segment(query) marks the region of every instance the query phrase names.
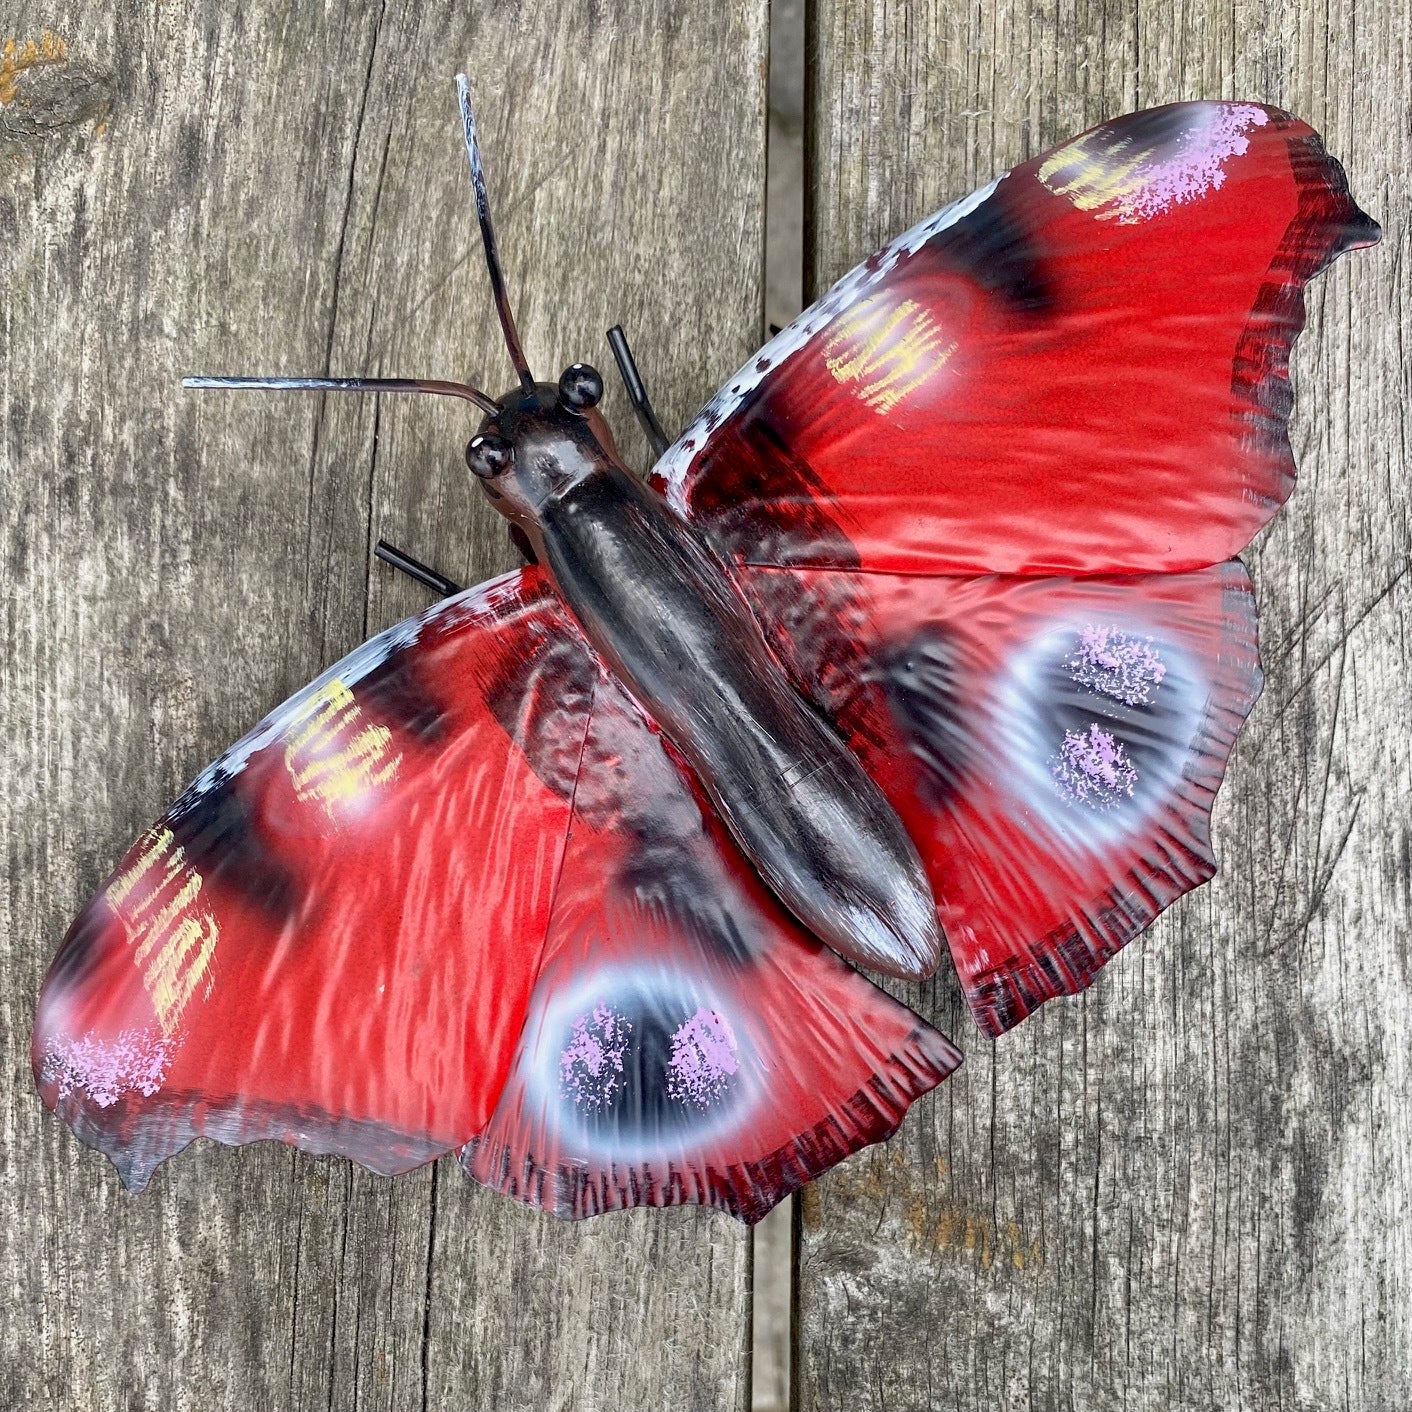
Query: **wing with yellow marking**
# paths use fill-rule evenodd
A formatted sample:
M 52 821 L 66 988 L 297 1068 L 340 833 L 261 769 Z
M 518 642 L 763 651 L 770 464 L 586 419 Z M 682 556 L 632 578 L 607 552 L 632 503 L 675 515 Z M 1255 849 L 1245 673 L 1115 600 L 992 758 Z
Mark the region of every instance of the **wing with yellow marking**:
M 528 569 L 446 601 L 369 642 L 275 712 L 206 771 L 135 845 L 77 919 L 53 963 L 40 1000 L 32 1058 L 42 1096 L 85 1141 L 109 1154 L 130 1186 L 142 1187 L 160 1161 L 202 1134 L 228 1143 L 279 1137 L 311 1150 L 342 1152 L 381 1172 L 399 1171 L 459 1146 L 484 1126 L 501 1088 L 540 961 L 598 664 L 536 569 Z
M 303 802 L 316 801 L 336 820 L 340 806 L 389 784 L 401 767 L 404 756 L 394 743 L 390 726 L 369 721 L 346 684 L 336 676 L 311 698 L 299 714 L 285 749 L 285 763 L 295 795 Z
M 907 232 L 845 277 L 736 375 L 666 453 L 653 474 L 669 500 L 739 563 L 938 574 L 1172 572 L 1209 566 L 1238 553 L 1290 493 L 1295 471 L 1287 435 L 1290 346 L 1304 324 L 1303 286 L 1342 250 L 1376 241 L 1379 229 L 1352 202 L 1342 170 L 1310 128 L 1281 111 L 1248 103 L 1184 103 L 1112 120 L 1023 165 Z
M 838 329 L 823 345 L 828 371 L 871 409 L 885 416 L 933 377 L 957 348 L 956 340 L 947 341 L 932 314 L 911 299 L 892 306 L 885 301 L 869 300 L 840 319 Z

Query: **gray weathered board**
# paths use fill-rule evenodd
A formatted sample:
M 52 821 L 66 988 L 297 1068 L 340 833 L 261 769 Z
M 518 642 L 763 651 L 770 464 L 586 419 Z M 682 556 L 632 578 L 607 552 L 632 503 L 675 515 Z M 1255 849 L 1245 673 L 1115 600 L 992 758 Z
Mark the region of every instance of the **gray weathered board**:
M 1267 687 L 1237 748 L 1214 821 L 1222 872 L 1113 962 L 1083 999 L 1053 1004 L 994 1046 L 976 1036 L 947 974 L 931 984 L 923 1007 L 968 1053 L 967 1066 L 909 1120 L 901 1139 L 819 1182 L 801 1201 L 799 1406 L 811 1409 L 1228 1409 L 1404 1409 L 1412 1404 L 1412 648 L 1409 638 L 1409 248 L 1412 12 L 1405 0 L 1115 4 L 816 0 L 813 18 L 813 282 L 819 287 L 919 215 L 1094 122 L 1141 106 L 1190 97 L 1247 97 L 1280 104 L 1312 122 L 1347 166 L 1356 196 L 1387 228 L 1383 247 L 1343 261 L 1310 289 L 1308 330 L 1296 351 L 1294 444 L 1303 475 L 1291 502 L 1248 555 L 1260 604 Z
M 622 317 L 675 424 L 749 351 L 758 324 L 763 191 L 765 3 L 323 7 L 255 0 L 243 6 L 19 8 L 0 39 L 58 35 L 63 54 L 0 85 L 0 267 L 3 271 L 0 700 L 0 1043 L 0 1406 L 740 1408 L 748 1395 L 748 1241 L 727 1217 L 643 1212 L 566 1228 L 472 1187 L 451 1162 L 395 1181 L 264 1145 L 237 1153 L 201 1144 L 131 1199 L 105 1164 L 38 1111 L 25 1054 L 34 994 L 62 927 L 129 841 L 207 758 L 325 663 L 425 598 L 367 561 L 380 533 L 469 582 L 512 562 L 500 528 L 463 485 L 464 417 L 433 401 L 180 396 L 174 379 L 189 369 L 501 375 L 448 94 L 456 68 L 482 73 L 478 91 L 510 277 L 536 364 L 602 354 L 601 329 Z M 1296 366 L 1301 489 L 1253 554 L 1270 676 L 1216 817 L 1225 873 L 1116 961 L 1086 999 L 1056 1004 L 993 1048 L 974 1034 L 945 978 L 921 1002 L 969 1051 L 968 1067 L 910 1118 L 902 1138 L 821 1182 L 802 1202 L 798 1377 L 801 1408 L 1399 1408 L 1412 1381 L 1409 1118 L 1412 975 L 1404 934 L 1409 918 L 1407 554 L 1406 216 L 1411 179 L 1408 2 L 1335 7 L 815 3 L 812 17 L 812 278 L 819 284 L 913 218 L 1093 119 L 1170 97 L 1236 94 L 1282 102 L 1321 126 L 1389 239 L 1317 285 Z M 609 411 L 639 461 L 644 450 L 614 397 Z

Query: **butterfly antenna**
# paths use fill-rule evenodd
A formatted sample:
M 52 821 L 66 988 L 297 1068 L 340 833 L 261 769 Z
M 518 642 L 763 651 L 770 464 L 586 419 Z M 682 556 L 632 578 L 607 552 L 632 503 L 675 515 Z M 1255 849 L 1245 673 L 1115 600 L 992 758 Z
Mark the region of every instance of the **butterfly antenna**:
M 652 446 L 655 456 L 661 458 L 668 446 L 668 440 L 653 410 L 643 381 L 621 326 L 616 324 L 608 331 L 607 336 L 628 396 L 637 417 Z
M 489 416 L 494 417 L 502 410 L 501 405 L 473 386 L 447 381 L 422 379 L 228 376 L 202 376 L 183 377 L 182 387 L 192 389 L 278 390 L 423 393 L 456 397 L 471 401 Z
M 456 80 L 464 137 L 492 292 L 508 352 L 521 380 L 525 392 L 532 393 L 535 387 L 534 379 L 528 365 L 510 307 L 491 217 L 468 79 L 461 73 Z

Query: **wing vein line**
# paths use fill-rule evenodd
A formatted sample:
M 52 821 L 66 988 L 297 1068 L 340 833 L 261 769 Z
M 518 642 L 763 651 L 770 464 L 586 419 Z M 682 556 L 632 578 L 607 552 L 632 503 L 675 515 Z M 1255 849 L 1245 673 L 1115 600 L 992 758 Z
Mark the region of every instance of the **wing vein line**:
M 527 994 L 533 995 L 542 971 L 557 912 L 557 903 L 564 872 L 575 815 L 577 793 L 583 770 L 589 736 L 591 732 L 600 680 L 596 680 L 586 709 L 582 740 L 572 788 L 569 798 L 565 830 L 549 903 L 545 933 L 541 943 L 541 950 Z

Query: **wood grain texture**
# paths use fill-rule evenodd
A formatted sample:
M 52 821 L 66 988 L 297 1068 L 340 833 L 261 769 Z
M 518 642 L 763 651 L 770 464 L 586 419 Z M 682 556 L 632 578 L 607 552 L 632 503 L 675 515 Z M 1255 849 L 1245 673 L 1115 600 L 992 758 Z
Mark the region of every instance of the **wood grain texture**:
M 923 1007 L 969 1054 L 963 1071 L 913 1112 L 899 1141 L 835 1172 L 804 1194 L 799 1299 L 799 1407 L 848 1409 L 1388 1409 L 1405 1407 L 1412 1380 L 1412 1128 L 1409 792 L 1412 787 L 1409 586 L 1408 200 L 1412 123 L 1407 0 L 1133 3 L 978 0 L 816 0 L 811 20 L 811 276 L 817 290 L 911 221 L 1085 126 L 1134 108 L 1187 97 L 1241 97 L 1273 102 L 1308 119 L 1347 166 L 1356 195 L 1388 231 L 1381 249 L 1343 262 L 1311 288 L 1309 329 L 1296 349 L 1294 441 L 1303 474 L 1292 502 L 1249 553 L 1261 611 L 1267 688 L 1238 747 L 1214 820 L 1222 872 L 1110 965 L 1086 997 L 1055 1003 L 993 1046 L 968 1024 L 952 977 L 935 981 Z
M 499 232 L 530 358 L 550 377 L 574 357 L 608 364 L 603 329 L 625 322 L 666 422 L 680 423 L 758 342 L 764 178 L 765 0 L 635 1 L 314 5 L 256 0 L 240 6 L 70 5 L 66 15 L 25 2 L 5 22 L 20 42 L 59 27 L 49 60 L 0 77 L 0 404 L 3 408 L 0 822 L 0 1040 L 5 1064 L 0 1136 L 0 1406 L 106 1408 L 743 1407 L 748 1397 L 748 1236 L 728 1218 L 691 1212 L 637 1213 L 569 1228 L 475 1188 L 450 1160 L 395 1181 L 268 1144 L 236 1152 L 201 1144 L 162 1171 L 145 1197 L 124 1195 L 112 1170 L 40 1109 L 28 1074 L 28 1039 L 40 977 L 68 921 L 130 841 L 208 759 L 328 662 L 427 600 L 416 586 L 369 562 L 380 534 L 469 584 L 514 562 L 501 523 L 465 482 L 466 414 L 437 400 L 180 393 L 182 372 L 398 373 L 473 378 L 500 392 L 513 381 L 490 309 L 450 85 L 464 65 L 476 80 Z M 607 406 L 631 458 L 646 450 L 615 388 Z

